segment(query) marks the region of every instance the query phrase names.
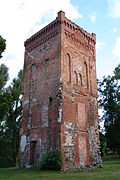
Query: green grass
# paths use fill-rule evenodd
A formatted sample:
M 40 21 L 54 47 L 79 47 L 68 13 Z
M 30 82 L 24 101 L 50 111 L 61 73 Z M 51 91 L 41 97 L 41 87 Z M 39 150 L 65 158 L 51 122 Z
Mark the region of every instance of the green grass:
M 78 172 L 69 173 L 55 172 L 41 171 L 37 170 L 13 168 L 10 168 L 0 169 L 0 180 L 70 180 L 68 179 L 73 180 L 120 180 L 120 159 L 117 158 L 119 157 L 113 156 L 106 156 L 103 160 L 103 168 L 98 169 L 94 170 L 82 170 Z

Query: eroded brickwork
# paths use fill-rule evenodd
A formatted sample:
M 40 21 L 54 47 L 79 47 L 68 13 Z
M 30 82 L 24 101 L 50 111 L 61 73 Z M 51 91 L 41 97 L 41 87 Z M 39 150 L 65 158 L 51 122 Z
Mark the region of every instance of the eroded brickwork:
M 97 104 L 97 92 L 96 69 L 96 60 L 95 53 L 96 35 L 87 33 L 87 32 L 66 18 L 64 12 L 60 11 L 56 19 L 51 23 L 30 38 L 25 43 L 25 59 L 24 64 L 23 87 L 23 116 L 22 127 L 20 133 L 20 143 L 19 158 L 21 165 L 28 167 L 32 165 L 39 165 L 42 156 L 46 151 L 51 149 L 60 148 L 62 153 L 63 170 L 73 170 L 86 167 L 87 166 L 101 166 L 101 160 L 99 146 L 98 119 Z

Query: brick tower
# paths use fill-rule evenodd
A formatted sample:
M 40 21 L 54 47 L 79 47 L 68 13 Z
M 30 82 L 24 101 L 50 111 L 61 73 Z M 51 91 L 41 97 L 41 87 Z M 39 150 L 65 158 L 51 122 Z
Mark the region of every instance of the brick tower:
M 22 127 L 20 131 L 20 144 L 19 157 L 21 166 L 25 166 L 38 165 L 42 156 L 47 150 L 59 148 L 61 149 L 62 157 L 63 170 L 73 170 L 86 167 L 87 166 L 101 166 L 101 160 L 99 148 L 98 114 L 97 99 L 96 61 L 95 52 L 96 36 L 94 33 L 90 34 L 80 27 L 65 17 L 65 12 L 59 11 L 56 19 L 31 37 L 25 41 L 25 54 L 23 80 L 23 114 Z

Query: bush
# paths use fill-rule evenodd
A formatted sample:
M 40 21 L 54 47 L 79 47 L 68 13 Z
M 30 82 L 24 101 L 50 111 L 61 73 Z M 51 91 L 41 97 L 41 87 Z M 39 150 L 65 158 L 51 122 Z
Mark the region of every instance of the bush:
M 61 163 L 62 165 L 61 157 L 61 153 L 60 149 L 55 149 L 57 150 L 51 150 L 46 152 L 43 156 L 40 163 L 40 169 L 43 170 L 61 170 Z

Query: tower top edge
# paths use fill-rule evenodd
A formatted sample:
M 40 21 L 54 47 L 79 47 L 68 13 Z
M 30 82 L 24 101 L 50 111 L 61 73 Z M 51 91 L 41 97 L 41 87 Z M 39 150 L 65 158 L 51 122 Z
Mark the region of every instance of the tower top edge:
M 95 45 L 96 43 L 96 34 L 94 33 L 91 34 L 89 33 L 85 30 L 76 24 L 72 21 L 65 17 L 65 12 L 61 10 L 57 13 L 57 16 L 55 20 L 54 20 L 50 23 L 37 32 L 25 41 L 24 44 L 25 47 L 30 44 L 30 43 L 34 41 L 40 37 L 42 37 L 46 35 L 51 31 L 53 31 L 56 27 L 57 26 L 61 24 L 62 23 L 68 23 L 70 26 L 74 26 L 76 30 L 81 30 L 81 31 L 84 35 L 85 36 L 91 40 L 94 41 Z

